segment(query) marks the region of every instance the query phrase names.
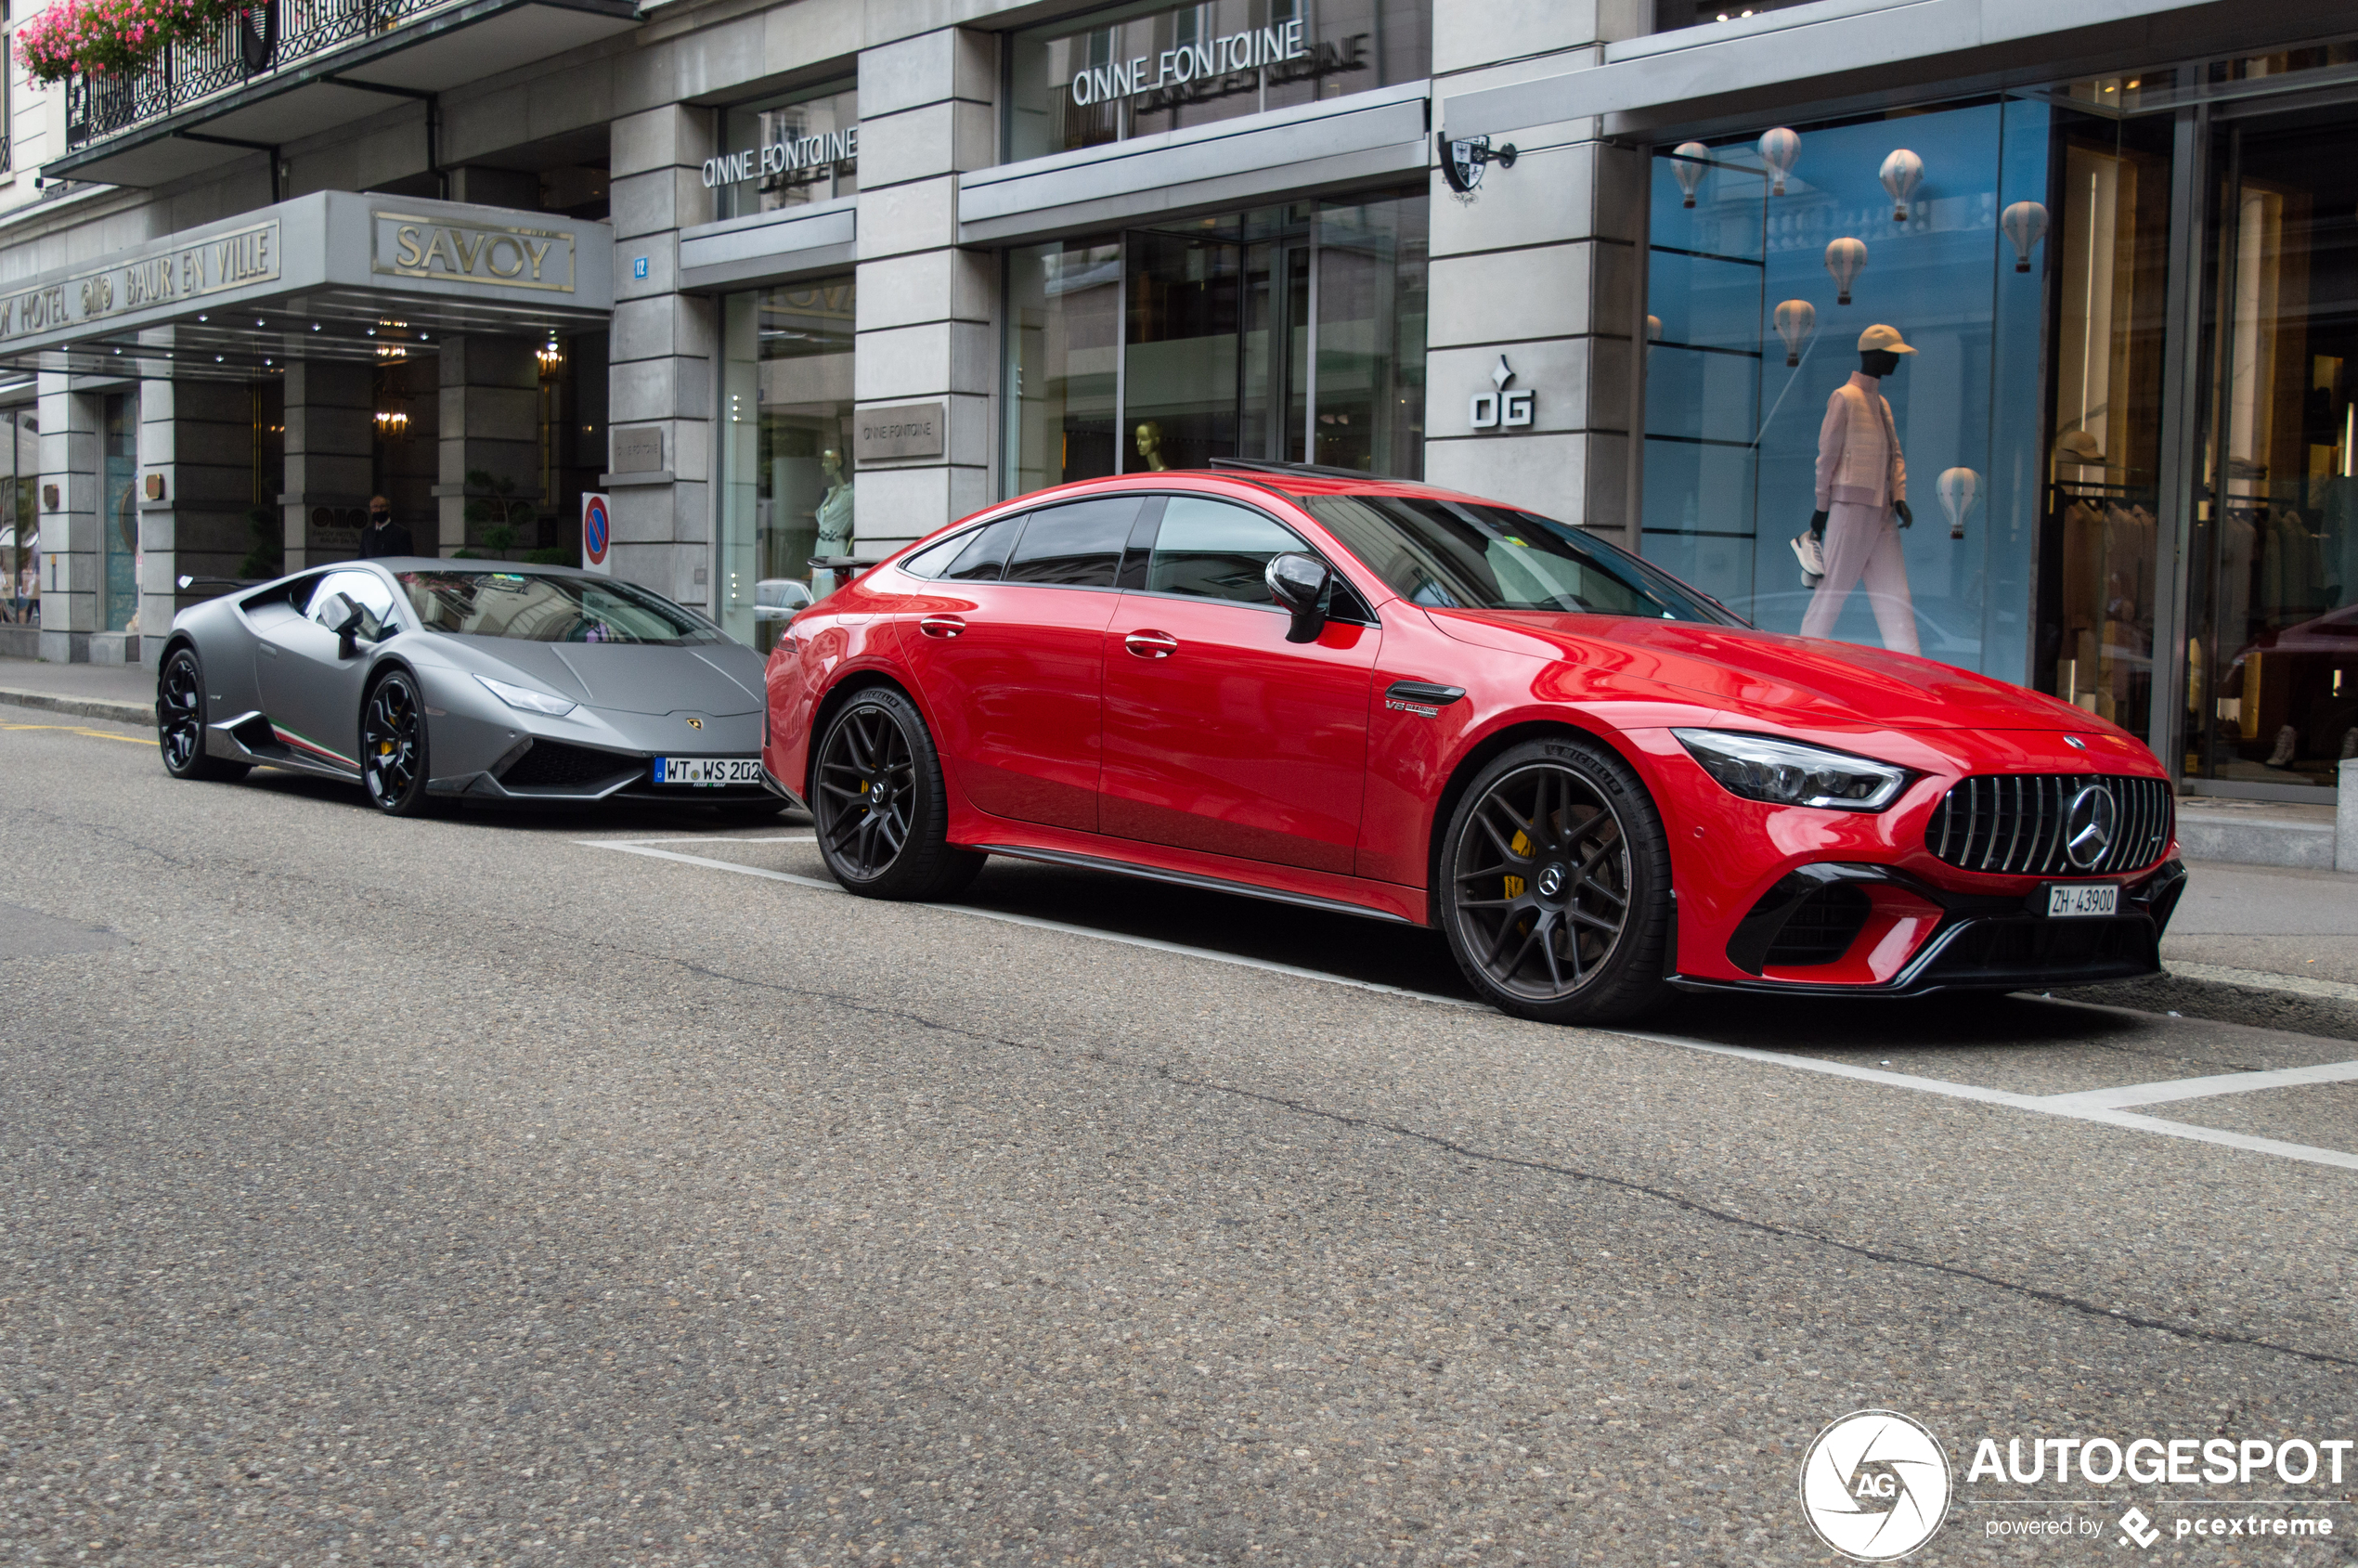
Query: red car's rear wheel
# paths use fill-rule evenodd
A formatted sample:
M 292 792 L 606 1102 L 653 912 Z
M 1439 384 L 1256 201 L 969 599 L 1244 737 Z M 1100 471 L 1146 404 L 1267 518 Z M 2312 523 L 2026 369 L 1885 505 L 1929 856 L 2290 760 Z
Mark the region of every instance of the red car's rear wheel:
M 833 717 L 818 745 L 810 797 L 819 849 L 830 871 L 849 892 L 877 899 L 926 900 L 952 897 L 971 882 L 986 857 L 947 843 L 948 804 L 939 758 L 923 718 L 903 693 L 881 685 L 861 692 Z
M 1437 901 L 1454 956 L 1480 995 L 1505 1012 L 1549 1022 L 1609 1022 L 1629 1018 L 1660 1000 L 1670 899 L 1668 858 L 1660 818 L 1636 773 L 1614 754 L 1590 742 L 1569 737 L 1525 743 L 1492 760 L 1460 799 L 1445 843 Z

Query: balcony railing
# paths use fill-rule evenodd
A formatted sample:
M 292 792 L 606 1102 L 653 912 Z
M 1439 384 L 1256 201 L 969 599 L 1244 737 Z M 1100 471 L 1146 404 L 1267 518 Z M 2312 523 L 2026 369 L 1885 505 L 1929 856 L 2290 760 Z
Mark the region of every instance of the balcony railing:
M 350 45 L 384 35 L 430 13 L 458 4 L 460 0 L 266 0 L 222 22 L 210 36 L 174 45 L 133 76 L 72 74 L 67 84 L 67 143 L 71 151 L 273 75 Z

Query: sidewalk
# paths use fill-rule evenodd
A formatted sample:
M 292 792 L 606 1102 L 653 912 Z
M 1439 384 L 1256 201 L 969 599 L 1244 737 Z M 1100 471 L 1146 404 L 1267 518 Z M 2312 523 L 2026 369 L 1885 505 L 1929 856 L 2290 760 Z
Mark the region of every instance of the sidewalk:
M 154 725 L 155 677 L 142 667 L 96 664 L 58 664 L 18 657 L 0 657 L 0 703 L 149 727 Z
M 2162 944 L 2165 963 L 2174 974 L 2236 984 L 2240 976 L 2289 977 L 2291 989 L 2358 1003 L 2358 875 L 2306 869 L 2262 867 L 2189 860 L 2189 882 Z

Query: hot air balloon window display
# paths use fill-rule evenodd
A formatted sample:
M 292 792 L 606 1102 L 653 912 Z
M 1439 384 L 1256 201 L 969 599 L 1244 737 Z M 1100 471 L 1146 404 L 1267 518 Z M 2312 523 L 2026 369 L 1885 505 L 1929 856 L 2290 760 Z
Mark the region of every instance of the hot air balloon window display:
M 2031 271 L 2030 253 L 2045 236 L 2049 227 L 2049 214 L 2044 205 L 2033 201 L 2021 201 L 2007 206 L 2001 214 L 2001 229 L 2014 248 L 2016 259 L 2015 272 L 2028 273 Z
M 1898 149 L 1889 153 L 1879 169 L 1879 179 L 1894 203 L 1893 219 L 1894 223 L 1906 223 L 1910 215 L 1910 200 L 1923 180 L 1924 170 L 1921 158 L 1909 149 Z
M 1965 523 L 1977 497 L 1981 476 L 1974 470 L 1963 466 L 1947 469 L 1938 477 L 1935 486 L 1937 499 L 1950 524 L 1950 538 L 1963 539 Z
M 1807 300 L 1791 299 L 1777 305 L 1773 314 L 1774 328 L 1786 348 L 1786 367 L 1799 367 L 1801 353 L 1814 335 L 1816 325 L 1816 309 Z
M 1771 194 L 1778 197 L 1786 194 L 1786 179 L 1797 162 L 1800 140 L 1796 133 L 1786 127 L 1776 127 L 1767 132 L 1757 140 L 1757 151 L 1772 177 Z
M 1837 284 L 1837 305 L 1850 305 L 1852 285 L 1867 263 L 1868 253 L 1865 243 L 1853 236 L 1833 240 L 1826 249 L 1824 265 Z
M 1696 206 L 1696 193 L 1709 160 L 1709 149 L 1700 142 L 1690 141 L 1678 145 L 1673 151 L 1672 171 L 1683 195 L 1683 206 L 1691 210 Z

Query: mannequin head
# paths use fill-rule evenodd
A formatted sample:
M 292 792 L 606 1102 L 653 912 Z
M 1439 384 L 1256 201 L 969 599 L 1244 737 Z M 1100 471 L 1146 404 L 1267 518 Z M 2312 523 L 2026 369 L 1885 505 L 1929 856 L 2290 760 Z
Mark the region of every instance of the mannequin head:
M 1149 420 L 1142 422 L 1135 429 L 1135 444 L 1137 452 L 1148 472 L 1165 472 L 1170 467 L 1162 453 L 1163 433 L 1159 421 Z
M 826 482 L 831 488 L 845 483 L 844 460 L 839 449 L 828 448 L 822 452 L 820 460 Z
M 1914 354 L 1916 350 L 1904 343 L 1898 330 L 1888 325 L 1879 324 L 1868 327 L 1860 335 L 1857 346 L 1860 356 L 1861 374 L 1879 379 L 1890 375 L 1898 369 L 1901 356 Z

